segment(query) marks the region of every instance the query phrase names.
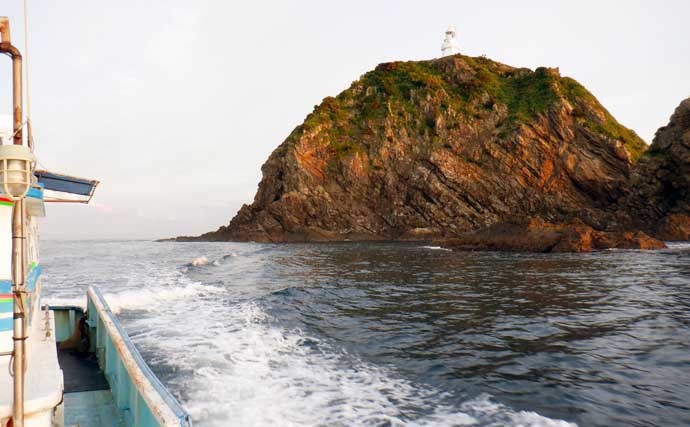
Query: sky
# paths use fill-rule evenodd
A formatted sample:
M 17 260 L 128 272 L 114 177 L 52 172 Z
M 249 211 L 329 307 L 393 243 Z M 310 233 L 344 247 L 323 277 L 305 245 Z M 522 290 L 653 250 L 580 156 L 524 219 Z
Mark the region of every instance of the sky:
M 29 0 L 29 48 L 32 121 L 40 167 L 102 181 L 90 205 L 48 205 L 41 232 L 44 239 L 148 239 L 199 234 L 227 224 L 243 203 L 251 203 L 261 177 L 260 167 L 268 156 L 324 97 L 336 95 L 381 62 L 438 58 L 446 26 L 455 25 L 462 54 L 485 56 L 518 67 L 554 66 L 586 86 L 618 120 L 650 143 L 657 128 L 666 124 L 675 107 L 690 94 L 690 46 L 687 23 L 690 18 L 690 1 L 670 1 L 485 1 L 256 1 L 248 2 L 197 0 Z M 1 0 L 0 14 L 11 17 L 13 43 L 23 50 L 23 0 Z M 10 113 L 10 59 L 0 62 L 0 113 Z

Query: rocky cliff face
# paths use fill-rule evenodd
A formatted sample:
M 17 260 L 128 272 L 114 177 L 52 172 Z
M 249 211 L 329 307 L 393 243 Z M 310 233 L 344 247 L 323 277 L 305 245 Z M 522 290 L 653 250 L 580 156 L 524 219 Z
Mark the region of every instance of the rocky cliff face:
M 664 239 L 673 240 L 690 240 L 690 97 L 681 102 L 671 118 L 669 124 L 659 129 L 650 148 L 634 167 L 630 182 L 630 191 L 624 202 L 625 208 L 629 216 L 628 222 L 635 227 L 647 230 Z
M 453 236 L 517 218 L 539 217 L 552 224 L 578 220 L 597 230 L 621 229 L 643 212 L 656 221 L 666 213 L 687 210 L 687 187 L 677 188 L 663 177 L 680 167 L 667 157 L 688 156 L 686 132 L 677 144 L 683 123 L 660 130 L 652 150 L 637 167 L 632 167 L 646 150 L 646 145 L 635 133 L 619 124 L 584 87 L 554 69 L 540 68 L 534 70 L 515 68 L 486 59 L 458 55 L 430 61 L 385 63 L 363 76 L 338 96 L 326 98 L 271 155 L 262 168 L 263 177 L 252 205 L 244 205 L 229 225 L 196 238 L 204 240 L 305 241 L 436 238 Z M 664 207 L 653 215 L 639 204 L 646 197 L 655 197 Z M 631 192 L 630 180 L 640 183 Z M 629 214 L 627 206 L 634 206 L 639 210 Z M 658 181 L 645 179 L 652 172 Z

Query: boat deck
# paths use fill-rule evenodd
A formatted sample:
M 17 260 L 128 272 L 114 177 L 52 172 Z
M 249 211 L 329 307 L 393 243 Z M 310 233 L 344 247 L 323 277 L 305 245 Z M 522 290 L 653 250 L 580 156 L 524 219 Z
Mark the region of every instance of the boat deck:
M 89 391 L 64 393 L 64 423 L 65 427 L 126 427 L 121 413 L 116 407 L 110 390 L 95 390 Z
M 94 354 L 87 357 L 78 354 L 71 350 L 58 350 L 58 360 L 64 376 L 64 423 L 65 427 L 77 426 L 82 427 L 124 427 L 124 422 L 121 411 L 117 409 L 107 381 L 99 367 Z
M 109 390 L 109 385 L 105 377 L 98 367 L 98 363 L 94 354 L 87 357 L 81 356 L 70 350 L 58 350 L 58 362 L 63 372 L 64 382 L 64 392 L 67 393 L 91 391 L 104 390 Z
M 64 347 L 85 348 L 88 336 L 88 347 L 97 354 L 81 354 L 73 350 L 58 350 L 58 359 L 64 378 L 64 403 L 61 414 L 56 417 L 64 420 L 64 427 L 124 427 L 128 425 L 153 426 L 157 425 L 191 427 L 190 417 L 150 370 L 97 289 L 89 288 L 87 295 L 87 312 L 82 307 L 64 306 L 50 307 L 58 326 L 54 335 Z M 105 374 L 99 366 L 107 366 Z M 87 318 L 82 317 L 88 313 Z

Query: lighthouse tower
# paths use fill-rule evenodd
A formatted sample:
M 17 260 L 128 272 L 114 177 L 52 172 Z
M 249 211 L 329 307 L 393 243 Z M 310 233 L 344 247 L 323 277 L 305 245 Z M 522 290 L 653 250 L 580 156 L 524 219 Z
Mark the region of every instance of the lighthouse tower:
M 442 56 L 454 55 L 460 52 L 459 44 L 456 39 L 456 32 L 455 27 L 451 25 L 448 28 L 445 33 L 445 38 L 441 48 L 442 52 Z

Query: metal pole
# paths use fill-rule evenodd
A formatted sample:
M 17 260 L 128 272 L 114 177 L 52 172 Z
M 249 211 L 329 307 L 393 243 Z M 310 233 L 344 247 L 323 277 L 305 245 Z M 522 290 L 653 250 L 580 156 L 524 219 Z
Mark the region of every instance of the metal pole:
M 9 19 L 5 17 L 0 17 L 0 33 L 1 37 L 0 46 L 0 53 L 5 53 L 11 56 L 13 64 L 12 72 L 13 84 L 13 143 L 17 145 L 22 145 L 22 123 L 23 119 L 22 114 L 22 58 L 20 51 L 11 44 L 10 37 Z
M 24 397 L 26 321 L 23 297 L 25 293 L 24 230 L 24 207 L 23 200 L 19 200 L 14 203 L 12 222 L 12 256 L 13 300 L 13 341 L 14 345 L 13 356 L 14 387 L 13 404 L 13 427 L 24 427 Z M 18 49 L 11 44 L 9 21 L 8 17 L 0 17 L 0 52 L 11 56 L 13 64 L 13 143 L 22 146 L 22 58 Z
M 13 123 L 14 139 L 13 143 L 16 145 L 23 145 L 23 127 L 22 123 L 23 119 L 22 110 L 22 59 L 21 55 L 16 56 L 12 54 L 13 66 Z
M 14 329 L 13 333 L 14 347 L 13 367 L 14 375 L 14 384 L 13 427 L 24 427 L 24 390 L 25 358 L 26 322 L 24 301 L 23 297 L 26 293 L 24 280 L 25 276 L 24 255 L 25 240 L 24 231 L 24 200 L 17 200 L 14 205 L 12 223 L 12 261 L 14 316 Z

